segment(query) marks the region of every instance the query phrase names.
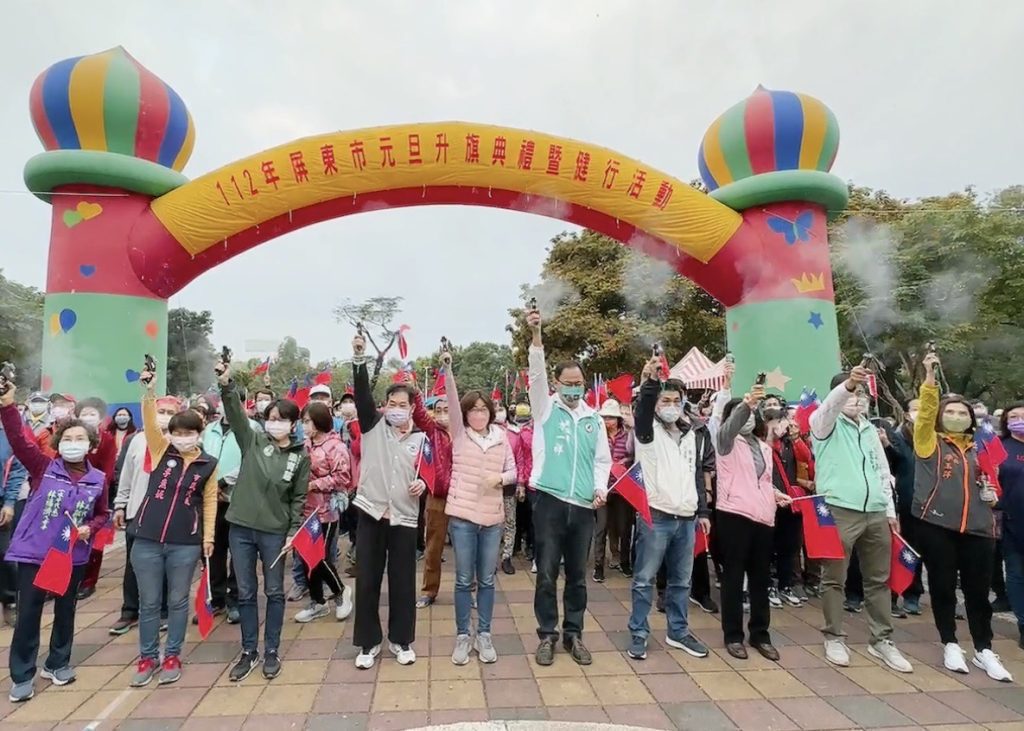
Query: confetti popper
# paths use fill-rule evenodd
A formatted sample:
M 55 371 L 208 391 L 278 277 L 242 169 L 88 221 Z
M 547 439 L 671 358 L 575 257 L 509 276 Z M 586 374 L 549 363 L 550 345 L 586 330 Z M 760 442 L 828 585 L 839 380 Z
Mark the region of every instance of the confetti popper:
M 767 386 L 796 401 L 800 385 L 823 390 L 840 363 L 826 233 L 827 215 L 846 206 L 846 186 L 829 172 L 839 142 L 835 116 L 820 102 L 806 95 L 761 89 L 714 121 L 702 144 L 698 162 L 711 195 L 696 190 L 677 177 L 607 148 L 541 132 L 465 122 L 413 123 L 313 135 L 264 150 L 190 180 L 181 173 L 192 151 L 196 128 L 180 96 L 121 48 L 60 61 L 41 73 L 30 91 L 30 115 L 45 151 L 25 164 L 28 189 L 53 206 L 44 326 L 42 387 L 73 393 L 89 393 L 138 412 L 140 357 L 147 352 L 166 364 L 167 299 L 203 273 L 264 242 L 313 223 L 361 212 L 416 205 L 476 205 L 543 214 L 592 229 L 670 264 L 726 307 L 729 350 L 736 354 L 737 383 L 751 383 L 756 372 L 766 372 Z

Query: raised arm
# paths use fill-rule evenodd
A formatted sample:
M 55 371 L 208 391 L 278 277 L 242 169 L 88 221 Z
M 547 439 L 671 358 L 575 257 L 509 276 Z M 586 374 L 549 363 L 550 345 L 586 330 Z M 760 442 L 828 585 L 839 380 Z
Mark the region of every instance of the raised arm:
M 13 401 L 0 407 L 0 419 L 14 455 L 27 471 L 32 481 L 35 482 L 39 480 L 51 463 L 51 458 L 47 457 L 35 442 L 30 441 L 26 436 L 25 429 L 17 409 Z
M 146 390 L 142 399 L 142 408 L 144 435 L 146 446 L 150 456 L 151 464 L 157 465 L 167 448 L 168 441 L 160 429 L 156 419 L 156 399 L 152 383 Z
M 550 404 L 551 397 L 541 331 L 541 320 L 540 313 L 534 310 L 527 313 L 527 324 L 532 332 L 532 341 L 528 353 L 528 392 L 535 421 L 540 425 L 547 414 Z
M 634 432 L 636 440 L 643 444 L 650 444 L 654 439 L 653 427 L 656 403 L 660 393 L 660 383 L 648 373 L 649 366 L 645 366 L 644 373 L 647 377 L 642 382 L 638 401 L 634 413 Z
M 936 381 L 935 368 L 938 364 L 938 358 L 932 353 L 927 355 L 924 362 L 927 377 L 920 387 L 918 414 L 914 422 L 914 452 L 919 457 L 926 458 L 931 456 L 937 448 L 937 434 L 935 425 L 937 420 L 940 402 L 940 389 Z
M 236 440 L 243 455 L 248 452 L 254 442 L 256 434 L 251 421 L 245 413 L 242 401 L 239 395 L 236 385 L 233 381 L 229 381 L 225 384 L 222 384 L 220 389 L 226 417 L 230 426 L 230 432 Z
M 810 433 L 816 438 L 822 440 L 826 439 L 830 436 L 841 413 L 848 400 L 856 391 L 858 386 L 865 387 L 871 374 L 870 370 L 858 364 L 851 370 L 847 379 L 832 390 L 819 407 L 809 419 Z
M 214 540 L 218 501 L 218 488 L 219 476 L 216 468 L 213 473 L 208 479 L 203 489 L 203 542 L 213 544 Z
M 743 400 L 735 406 L 727 419 L 720 425 L 715 438 L 715 447 L 718 454 L 727 455 L 731 452 L 741 429 L 748 420 L 752 413 L 751 407 Z
M 426 410 L 421 392 L 417 388 L 414 394 L 412 416 L 413 423 L 415 427 L 429 436 L 432 437 L 438 427 L 435 421 Z
M 451 366 L 450 362 L 445 364 L 445 386 L 447 395 L 449 412 L 449 432 L 452 438 L 453 442 L 462 435 L 465 430 L 461 405 L 456 382 Z

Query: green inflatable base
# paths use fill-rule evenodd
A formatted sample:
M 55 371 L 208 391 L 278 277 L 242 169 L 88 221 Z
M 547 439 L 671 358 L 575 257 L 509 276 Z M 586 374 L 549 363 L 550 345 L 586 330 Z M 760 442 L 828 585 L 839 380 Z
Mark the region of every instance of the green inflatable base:
M 836 176 L 821 171 L 805 170 L 786 170 L 755 175 L 723 186 L 709 193 L 711 197 L 737 211 L 771 203 L 793 201 L 805 201 L 822 205 L 828 212 L 829 219 L 835 218 L 846 206 L 848 201 L 848 190 L 846 184 Z

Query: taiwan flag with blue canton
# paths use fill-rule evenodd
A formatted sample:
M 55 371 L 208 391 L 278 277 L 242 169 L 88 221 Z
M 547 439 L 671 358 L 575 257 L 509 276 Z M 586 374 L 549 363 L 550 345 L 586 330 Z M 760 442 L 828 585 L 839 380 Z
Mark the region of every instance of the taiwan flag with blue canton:
M 649 504 L 640 463 L 638 461 L 609 488 L 618 492 L 640 515 L 649 526 L 653 525 Z
M 435 490 L 436 476 L 436 468 L 432 446 L 428 437 L 424 435 L 420 452 L 417 462 L 417 475 L 419 479 L 423 480 L 429 492 L 433 495 Z
M 201 638 L 205 640 L 213 629 L 214 617 L 212 602 L 212 596 L 209 581 L 208 560 L 207 558 L 201 573 L 194 600 L 194 607 L 196 614 L 198 627 Z
M 921 560 L 919 555 L 913 550 L 899 534 L 894 533 L 892 537 L 891 550 L 891 560 L 889 586 L 897 595 L 902 595 L 910 586 L 913 581 Z
M 300 556 L 306 564 L 308 574 L 311 575 L 314 567 L 324 560 L 326 555 L 325 540 L 317 512 L 315 510 L 305 521 L 292 541 L 292 547 Z
M 69 514 L 65 512 L 62 518 L 63 524 L 48 550 L 43 562 L 40 566 L 33 583 L 35 587 L 58 596 L 62 596 L 68 591 L 72 572 L 72 550 L 78 539 L 78 531 L 77 527 Z
M 999 466 L 1007 459 L 1008 454 L 1002 442 L 990 424 L 982 424 L 975 430 L 974 441 L 977 453 L 977 461 L 979 469 L 985 476 L 998 495 L 1002 496 L 1002 489 L 998 478 Z
M 844 554 L 842 541 L 834 519 L 823 496 L 814 496 L 810 498 L 794 501 L 801 513 L 807 557 L 818 559 L 844 559 Z

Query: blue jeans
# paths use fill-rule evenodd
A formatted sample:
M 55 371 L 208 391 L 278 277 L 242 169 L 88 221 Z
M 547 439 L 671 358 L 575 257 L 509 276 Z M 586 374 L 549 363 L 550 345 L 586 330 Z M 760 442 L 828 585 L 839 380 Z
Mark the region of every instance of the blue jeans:
M 159 660 L 160 651 L 159 630 L 165 578 L 167 589 L 168 629 L 165 656 L 180 656 L 186 633 L 188 622 L 190 591 L 193 576 L 201 555 L 201 546 L 195 545 L 162 543 L 142 538 L 135 538 L 129 557 L 137 581 L 139 593 L 139 644 L 141 657 Z
M 265 652 L 276 652 L 279 648 L 285 608 L 284 587 L 284 561 L 278 561 L 274 568 L 269 568 L 282 550 L 287 539 L 286 535 L 269 533 L 232 524 L 229 533 L 229 543 L 232 561 L 238 584 L 238 600 L 243 652 L 254 652 L 258 650 L 259 612 L 256 599 L 258 587 L 256 568 L 257 558 L 262 562 L 266 608 L 266 621 L 264 629 Z
M 1024 553 L 1020 552 L 1012 537 L 1004 536 L 1001 543 L 1006 575 L 1005 573 L 1006 592 L 1017 621 L 1020 633 L 1024 637 Z
M 470 634 L 472 603 L 471 587 L 475 577 L 477 584 L 477 595 L 478 633 L 490 633 L 494 602 L 494 581 L 504 523 L 486 527 L 452 516 L 449 520 L 449 530 L 456 561 L 456 572 L 454 597 L 457 634 Z
M 666 564 L 667 578 L 665 601 L 669 638 L 680 640 L 688 635 L 688 602 L 692 572 L 696 522 L 694 518 L 685 519 L 652 509 L 653 526 L 648 526 L 644 520 L 638 520 L 636 526 L 636 557 L 632 582 L 632 609 L 628 625 L 631 634 L 645 639 L 650 635 L 649 616 L 652 601 L 653 585 L 662 562 Z

